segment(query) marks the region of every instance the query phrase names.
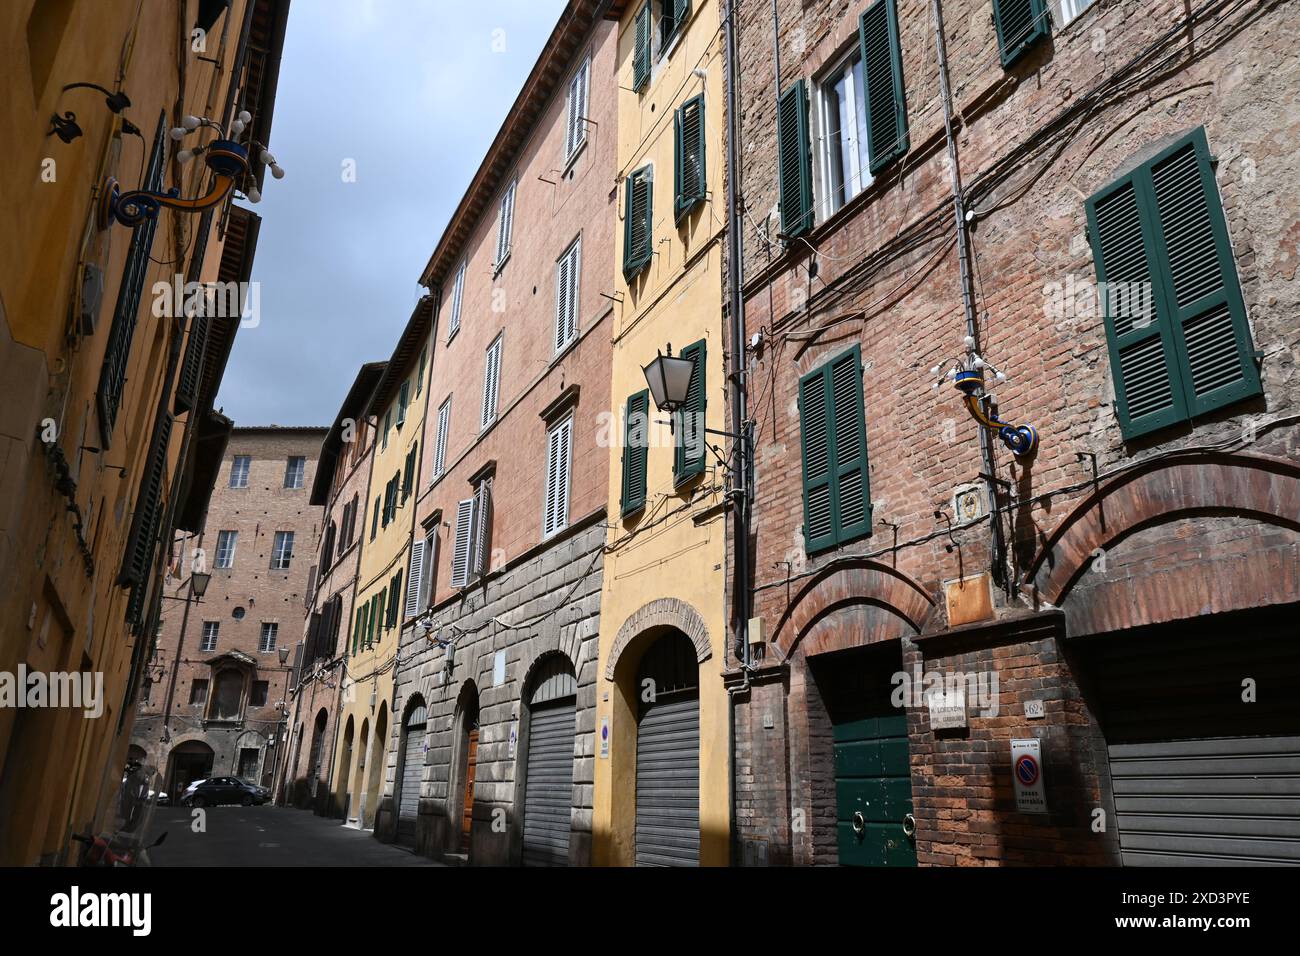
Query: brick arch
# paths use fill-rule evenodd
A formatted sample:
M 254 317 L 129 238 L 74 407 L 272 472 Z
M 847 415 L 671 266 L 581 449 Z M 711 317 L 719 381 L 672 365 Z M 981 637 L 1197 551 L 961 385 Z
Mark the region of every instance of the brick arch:
M 900 619 L 916 634 L 921 631 L 935 606 L 934 598 L 910 576 L 888 565 L 869 559 L 860 559 L 847 564 L 840 564 L 819 574 L 797 593 L 777 627 L 773 639 L 773 646 L 782 660 L 788 658 L 802 637 L 826 615 L 842 608 L 866 605 L 881 608 Z
M 1182 517 L 1211 514 L 1247 517 L 1300 531 L 1300 466 L 1287 460 L 1255 455 L 1191 452 L 1161 459 L 1110 480 L 1065 515 L 1040 548 L 1028 568 L 1022 590 L 1041 601 L 1057 605 L 1068 599 L 1071 589 L 1088 567 L 1095 551 L 1118 543 L 1139 530 Z
M 649 629 L 662 626 L 674 627 L 685 634 L 695 647 L 698 663 L 702 663 L 713 654 L 706 623 L 696 609 L 688 603 L 676 598 L 662 598 L 647 603 L 627 618 L 621 627 L 611 648 L 604 675 L 606 680 L 613 681 L 616 667 L 621 655 L 634 638 Z
M 539 665 L 547 658 L 557 654 L 565 658 L 573 669 L 575 679 L 580 679 L 584 661 L 584 639 L 588 634 L 588 626 L 581 626 L 575 623 L 528 639 L 521 645 L 519 658 L 521 665 L 518 693 L 522 696 L 528 689 L 528 684 Z

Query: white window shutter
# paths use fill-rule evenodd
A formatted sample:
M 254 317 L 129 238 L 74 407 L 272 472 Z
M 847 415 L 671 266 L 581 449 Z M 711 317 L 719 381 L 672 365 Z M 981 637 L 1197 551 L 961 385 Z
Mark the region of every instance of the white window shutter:
M 581 243 L 580 239 L 573 244 L 570 255 L 567 331 L 566 344 L 576 336 L 579 299 L 579 294 L 581 259 Z
M 433 594 L 433 582 L 436 572 L 438 556 L 438 538 L 435 531 L 430 531 L 424 540 L 423 569 L 418 596 L 420 608 L 426 608 L 430 606 Z
M 404 617 L 409 618 L 416 616 L 420 611 L 421 576 L 424 570 L 424 558 L 425 542 L 422 538 L 412 542 L 411 558 L 407 581 L 407 589 L 404 612 Z
M 544 536 L 549 536 L 567 527 L 569 484 L 569 476 L 571 461 L 571 440 L 572 418 L 548 432 L 548 448 L 544 526 Z
M 470 546 L 470 536 L 475 502 L 473 498 L 458 501 L 455 539 L 453 553 L 451 583 L 453 587 L 462 587 L 468 582 Z
M 433 472 L 435 478 L 439 477 L 444 473 L 449 424 L 449 418 L 451 403 L 451 397 L 448 398 L 439 409 L 437 428 L 434 468 Z
M 454 281 L 452 294 L 451 311 L 449 322 L 449 337 L 459 330 L 466 264 L 462 263 L 458 270 Z
M 570 258 L 567 252 L 560 260 L 557 271 L 555 340 L 554 344 L 556 353 L 560 351 L 567 342 L 567 327 L 569 307 L 569 280 Z
M 483 577 L 489 569 L 489 552 L 491 537 L 491 490 L 489 482 L 485 481 L 479 484 L 474 497 L 473 543 L 469 577 Z
M 481 416 L 481 427 L 485 428 L 495 420 L 497 411 L 502 344 L 502 339 L 499 335 L 488 350 L 486 355 L 483 400 Z

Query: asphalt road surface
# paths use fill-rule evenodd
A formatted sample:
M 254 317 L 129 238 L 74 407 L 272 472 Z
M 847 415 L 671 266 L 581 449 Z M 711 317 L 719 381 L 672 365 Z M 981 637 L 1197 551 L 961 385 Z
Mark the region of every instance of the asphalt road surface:
M 180 807 L 157 807 L 150 829 L 153 836 L 167 831 L 166 843 L 149 852 L 153 867 L 197 866 L 430 866 L 439 865 L 407 850 L 377 841 L 371 833 L 343 827 L 338 820 L 319 817 L 308 811 L 267 806 L 259 807 L 223 806 L 205 809 L 206 832 L 194 832 L 196 810 Z

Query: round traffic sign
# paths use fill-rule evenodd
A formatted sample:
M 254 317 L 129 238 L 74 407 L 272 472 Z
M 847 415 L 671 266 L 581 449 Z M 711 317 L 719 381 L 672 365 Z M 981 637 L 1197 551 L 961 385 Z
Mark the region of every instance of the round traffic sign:
M 1037 762 L 1031 755 L 1025 754 L 1017 759 L 1015 766 L 1015 774 L 1020 783 L 1025 786 L 1032 786 L 1038 781 L 1040 770 Z

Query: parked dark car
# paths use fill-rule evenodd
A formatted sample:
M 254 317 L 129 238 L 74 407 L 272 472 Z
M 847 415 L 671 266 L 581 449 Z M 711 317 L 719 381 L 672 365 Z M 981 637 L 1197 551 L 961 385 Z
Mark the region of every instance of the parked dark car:
M 267 788 L 254 785 L 235 777 L 217 777 L 192 782 L 179 800 L 184 806 L 205 807 L 226 804 L 237 804 L 245 806 L 262 805 L 270 799 L 270 792 Z

